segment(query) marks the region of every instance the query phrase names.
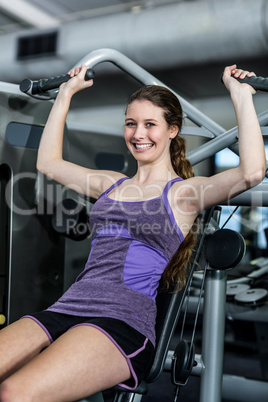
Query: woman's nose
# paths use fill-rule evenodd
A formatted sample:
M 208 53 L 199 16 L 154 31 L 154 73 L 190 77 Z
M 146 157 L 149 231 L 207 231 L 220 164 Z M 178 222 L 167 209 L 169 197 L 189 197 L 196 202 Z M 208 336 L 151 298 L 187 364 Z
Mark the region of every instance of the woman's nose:
M 135 132 L 133 136 L 136 140 L 140 140 L 145 138 L 146 136 L 146 131 L 144 127 L 145 126 L 141 126 L 137 125 L 136 128 Z

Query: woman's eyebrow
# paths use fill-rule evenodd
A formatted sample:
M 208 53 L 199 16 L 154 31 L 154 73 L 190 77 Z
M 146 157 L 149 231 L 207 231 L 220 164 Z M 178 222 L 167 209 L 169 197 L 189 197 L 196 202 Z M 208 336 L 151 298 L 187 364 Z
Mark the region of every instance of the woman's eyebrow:
M 156 122 L 159 120 L 152 118 L 148 118 L 143 121 L 147 122 L 152 121 Z M 132 120 L 130 121 L 135 121 L 135 119 L 130 117 L 129 117 L 125 119 L 125 121 Z

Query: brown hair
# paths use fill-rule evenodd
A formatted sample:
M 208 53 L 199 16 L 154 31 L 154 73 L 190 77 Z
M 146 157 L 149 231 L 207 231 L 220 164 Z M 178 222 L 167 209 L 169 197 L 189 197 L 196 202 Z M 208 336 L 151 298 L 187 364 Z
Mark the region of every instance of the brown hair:
M 156 85 L 149 85 L 141 88 L 130 97 L 127 107 L 134 101 L 142 101 L 147 100 L 164 110 L 164 117 L 169 127 L 172 125 L 177 125 L 179 129 L 177 136 L 171 140 L 170 147 L 170 155 L 172 166 L 177 175 L 185 179 L 189 178 L 194 176 L 194 171 L 189 161 L 186 157 L 186 140 L 179 135 L 183 121 L 183 113 L 181 105 L 177 97 L 168 89 L 164 87 Z M 161 282 L 161 286 L 164 290 L 168 290 L 171 285 L 175 285 L 176 289 L 180 290 L 185 284 L 187 276 L 187 268 L 191 258 L 193 247 L 196 242 L 195 230 L 190 230 L 189 232 L 169 262 L 162 276 Z

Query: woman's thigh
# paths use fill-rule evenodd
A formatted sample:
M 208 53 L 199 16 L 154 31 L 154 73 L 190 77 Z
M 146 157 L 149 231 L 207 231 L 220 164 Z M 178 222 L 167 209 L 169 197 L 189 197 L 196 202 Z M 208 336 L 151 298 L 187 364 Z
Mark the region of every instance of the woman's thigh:
M 28 318 L 24 318 L 11 324 L 0 331 L 0 382 L 4 379 L 23 366 L 40 353 L 42 349 L 50 344 L 48 337 L 42 328 L 32 320 Z
M 30 362 L 3 383 L 2 392 L 8 395 L 9 400 L 23 402 L 38 401 L 42 402 L 65 401 L 74 401 L 84 398 L 97 392 L 111 387 L 130 378 L 130 371 L 125 358 L 109 338 L 98 329 L 88 326 L 79 326 L 68 331 Z

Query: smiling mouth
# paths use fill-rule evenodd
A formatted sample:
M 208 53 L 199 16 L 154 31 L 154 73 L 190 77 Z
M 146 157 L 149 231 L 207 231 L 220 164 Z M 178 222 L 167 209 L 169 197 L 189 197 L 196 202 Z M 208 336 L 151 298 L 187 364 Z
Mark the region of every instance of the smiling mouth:
M 133 144 L 134 146 L 137 150 L 142 149 L 148 149 L 152 148 L 153 144 L 139 144 L 135 143 Z

